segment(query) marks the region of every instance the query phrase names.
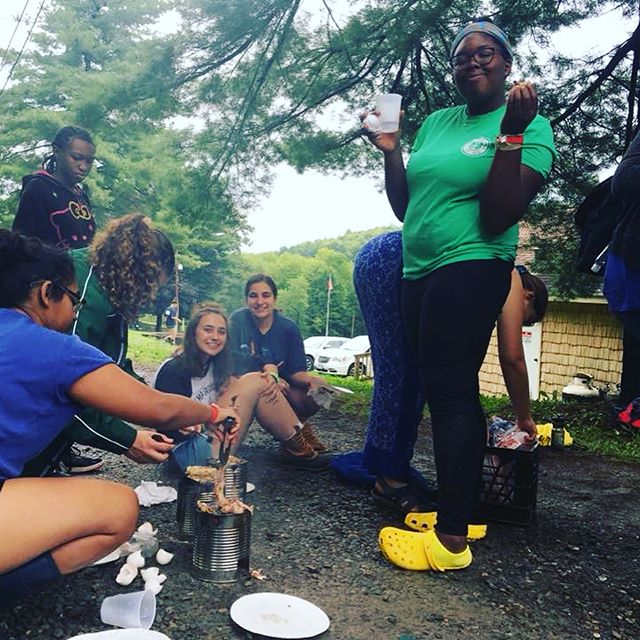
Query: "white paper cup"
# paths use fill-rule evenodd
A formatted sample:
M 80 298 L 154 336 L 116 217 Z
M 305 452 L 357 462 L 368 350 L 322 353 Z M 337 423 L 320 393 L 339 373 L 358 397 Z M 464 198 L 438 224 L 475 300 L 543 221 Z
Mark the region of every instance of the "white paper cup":
M 156 599 L 153 591 L 146 590 L 106 597 L 101 604 L 100 614 L 101 620 L 104 624 L 116 626 L 123 628 L 134 628 L 149 629 L 152 625 L 155 617 L 156 607 Z
M 380 121 L 380 130 L 385 133 L 391 133 L 397 131 L 399 127 L 400 112 L 402 95 L 392 93 L 380 95 L 376 97 L 376 107 Z

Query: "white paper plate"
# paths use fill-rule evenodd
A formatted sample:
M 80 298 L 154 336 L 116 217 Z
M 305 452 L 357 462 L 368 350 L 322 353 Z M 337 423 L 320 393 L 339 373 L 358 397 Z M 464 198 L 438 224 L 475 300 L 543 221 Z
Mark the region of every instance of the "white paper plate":
M 120 629 L 116 630 L 109 630 L 100 632 L 77 635 L 67 640 L 172 640 L 167 636 L 157 631 L 140 629 Z
M 250 493 L 254 491 L 255 490 L 255 486 L 253 483 L 247 482 L 246 485 L 246 493 Z
M 298 639 L 314 637 L 326 631 L 330 625 L 330 621 L 328 617 L 320 608 L 306 600 L 295 596 L 279 593 L 266 592 L 252 594 L 241 597 L 232 604 L 230 611 L 230 615 L 233 621 L 244 629 L 250 632 L 274 638 L 291 639 Z
M 350 389 L 344 387 L 333 385 L 331 385 L 333 389 L 334 389 L 340 392 L 349 394 L 353 394 L 354 392 Z

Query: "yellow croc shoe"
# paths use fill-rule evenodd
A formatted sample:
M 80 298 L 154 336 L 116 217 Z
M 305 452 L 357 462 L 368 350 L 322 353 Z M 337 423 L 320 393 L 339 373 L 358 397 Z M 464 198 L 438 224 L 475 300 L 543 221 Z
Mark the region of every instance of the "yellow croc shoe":
M 468 544 L 462 552 L 454 553 L 448 550 L 440 541 L 434 531 L 431 531 L 426 534 L 425 548 L 427 557 L 432 568 L 439 571 L 454 570 L 462 569 L 468 567 L 472 561 L 472 554 Z
M 427 557 L 425 549 L 425 533 L 410 532 L 393 527 L 385 527 L 380 530 L 378 540 L 380 549 L 385 558 L 393 564 L 402 568 L 412 570 L 430 570 L 431 566 Z
M 405 518 L 405 524 L 410 528 L 416 531 L 426 532 L 434 529 L 437 521 L 437 511 L 420 513 L 416 512 L 408 513 Z M 487 533 L 487 524 L 470 524 L 468 527 L 467 540 L 478 540 L 484 538 Z
M 392 527 L 385 527 L 379 533 L 379 546 L 385 558 L 395 565 L 405 569 L 422 571 L 427 570 L 445 571 L 465 568 L 472 562 L 472 555 L 468 545 L 462 552 L 454 554 L 446 549 L 437 538 L 433 530 L 423 533 L 412 532 Z

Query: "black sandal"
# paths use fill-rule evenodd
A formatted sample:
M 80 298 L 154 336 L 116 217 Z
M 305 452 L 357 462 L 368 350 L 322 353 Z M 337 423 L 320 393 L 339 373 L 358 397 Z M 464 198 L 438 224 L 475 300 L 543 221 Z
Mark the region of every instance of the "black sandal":
M 411 512 L 426 512 L 435 510 L 435 504 L 432 499 L 427 497 L 410 484 L 399 487 L 393 487 L 386 482 L 383 477 L 377 477 L 376 483 L 371 491 L 371 495 L 374 501 L 399 513 L 405 515 Z M 377 486 L 381 486 L 381 490 L 377 490 Z

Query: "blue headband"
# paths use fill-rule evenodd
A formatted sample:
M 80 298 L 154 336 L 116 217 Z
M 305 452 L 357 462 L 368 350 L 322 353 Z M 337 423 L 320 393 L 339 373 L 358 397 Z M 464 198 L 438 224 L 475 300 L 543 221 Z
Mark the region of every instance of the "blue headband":
M 507 53 L 509 58 L 513 59 L 513 49 L 504 31 L 492 22 L 484 21 L 477 21 L 469 24 L 459 31 L 454 40 L 451 46 L 450 53 L 450 57 L 453 57 L 457 48 L 462 40 L 468 35 L 472 33 L 482 33 L 491 37 L 501 45 Z

